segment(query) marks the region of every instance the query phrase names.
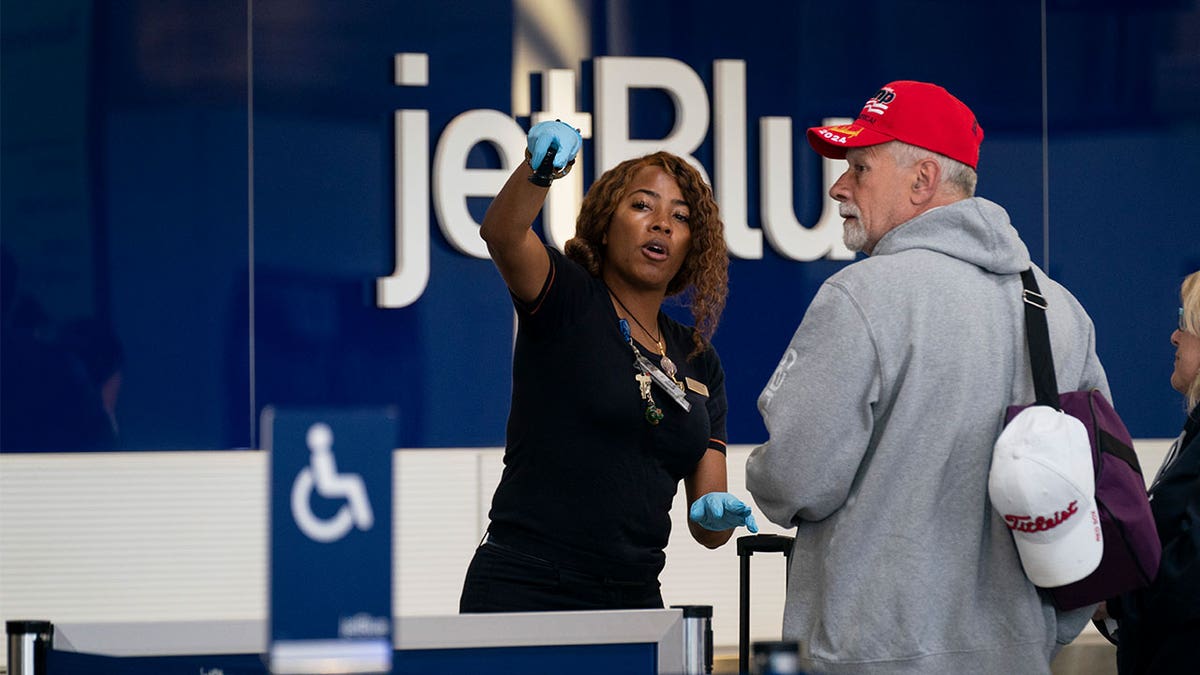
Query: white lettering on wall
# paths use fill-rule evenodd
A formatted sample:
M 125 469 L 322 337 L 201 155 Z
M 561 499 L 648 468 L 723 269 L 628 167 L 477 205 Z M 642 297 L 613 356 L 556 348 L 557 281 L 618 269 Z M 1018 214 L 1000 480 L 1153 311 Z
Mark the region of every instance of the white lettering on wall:
M 387 308 L 405 307 L 420 299 L 430 276 L 430 178 L 432 173 L 433 206 L 441 233 L 458 252 L 476 258 L 489 257 L 467 205 L 470 197 L 494 197 L 519 161 L 524 161 L 525 132 L 510 115 L 499 111 L 480 109 L 459 113 L 437 138 L 433 165 L 429 161 L 429 115 L 427 110 L 395 111 L 395 268 L 391 275 L 377 279 L 377 306 Z M 668 58 L 598 57 L 594 60 L 593 114 L 577 110 L 575 72 L 565 69 L 544 72 L 542 98 L 545 110 L 531 114 L 532 123 L 557 118 L 579 129 L 583 138 L 593 138 L 595 176 L 628 158 L 663 149 L 686 158 L 709 180 L 707 171 L 693 155 L 707 136 L 710 124 L 708 95 L 700 76 L 685 63 Z M 716 60 L 713 73 L 713 134 L 715 173 L 714 191 L 726 224 L 726 242 L 732 255 L 746 259 L 763 258 L 763 234 L 777 254 L 792 260 L 852 260 L 854 256 L 841 242 L 841 221 L 832 197 L 823 200 L 819 219 L 810 229 L 799 222 L 793 209 L 792 120 L 783 116 L 760 119 L 760 198 L 762 231 L 751 227 L 748 216 L 746 66 L 741 60 Z M 549 196 L 542 214 L 547 242 L 561 249 L 574 232 L 574 220 L 583 196 L 583 171 L 570 173 Z M 674 107 L 674 126 L 663 139 L 630 139 L 630 91 L 653 88 L 667 93 Z M 395 85 L 428 86 L 428 55 L 416 53 L 395 54 Z M 491 143 L 501 159 L 499 169 L 467 169 L 467 158 L 476 144 Z M 841 171 L 839 161 L 822 159 L 822 184 L 825 195 Z M 578 167 L 585 161 L 582 151 L 576 160 Z M 850 121 L 829 119 L 823 125 Z
M 662 150 L 684 157 L 700 171 L 705 180 L 709 180 L 706 170 L 691 154 L 703 143 L 709 124 L 708 98 L 702 81 L 696 72 L 680 61 L 666 58 L 596 57 L 593 62 L 596 131 L 594 145 L 597 154 L 596 176 L 626 159 Z M 668 93 L 674 105 L 675 119 L 673 129 L 662 139 L 630 139 L 629 134 L 629 91 L 637 88 L 658 89 Z
M 512 117 L 495 110 L 471 110 L 458 115 L 447 126 L 439 140 L 433 166 L 433 187 L 435 212 L 440 227 L 448 242 L 459 252 L 478 258 L 489 258 L 486 244 L 479 235 L 479 226 L 468 210 L 467 197 L 494 197 L 519 163 L 524 160 L 526 134 Z M 501 169 L 466 169 L 467 157 L 473 147 L 480 142 L 490 142 L 500 155 Z
M 761 208 L 764 231 L 774 250 L 785 257 L 800 261 L 813 261 L 825 256 L 839 260 L 851 260 L 855 255 L 842 244 L 842 223 L 832 198 L 824 200 L 821 214 L 815 227 L 807 228 L 795 217 L 793 205 L 792 136 L 792 122 L 790 118 L 768 117 L 760 119 L 760 152 Z M 834 160 L 822 159 L 823 191 L 826 196 L 837 176 Z M 824 120 L 823 124 L 849 124 L 852 120 L 837 118 Z
M 714 172 L 715 176 L 714 191 L 725 227 L 725 237 L 730 255 L 746 259 L 762 259 L 762 231 L 749 226 L 748 217 L 747 178 L 748 174 L 747 157 L 746 70 L 744 61 L 720 60 L 714 62 Z
M 428 146 L 429 132 L 428 110 L 397 110 L 394 115 L 394 158 L 395 174 L 394 195 L 395 267 L 391 276 L 377 278 L 377 306 L 384 308 L 401 308 L 416 302 L 425 290 L 430 274 Z M 396 54 L 394 62 L 394 83 L 401 86 L 425 86 L 428 81 L 428 58 L 426 54 Z

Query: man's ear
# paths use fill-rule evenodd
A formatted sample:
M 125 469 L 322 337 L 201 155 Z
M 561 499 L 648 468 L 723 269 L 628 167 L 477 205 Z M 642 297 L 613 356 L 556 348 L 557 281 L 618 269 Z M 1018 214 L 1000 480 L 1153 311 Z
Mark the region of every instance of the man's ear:
M 910 199 L 914 205 L 925 205 L 935 196 L 940 180 L 941 165 L 934 159 L 928 157 L 917 162 L 914 166 L 913 180 L 910 192 Z

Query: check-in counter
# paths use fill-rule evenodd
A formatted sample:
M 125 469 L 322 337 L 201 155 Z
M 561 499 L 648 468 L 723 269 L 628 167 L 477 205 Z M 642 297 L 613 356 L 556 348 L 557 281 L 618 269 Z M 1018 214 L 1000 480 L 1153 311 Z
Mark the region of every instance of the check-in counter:
M 682 609 L 478 614 L 396 618 L 391 673 L 437 673 L 450 674 L 566 672 L 582 674 L 640 673 L 651 674 L 684 673 L 697 666 L 688 656 L 704 646 L 690 643 L 688 621 Z M 47 675 L 137 675 L 267 673 L 267 626 L 263 621 L 193 621 L 185 622 L 55 624 L 47 662 Z M 342 672 L 334 659 L 325 672 Z

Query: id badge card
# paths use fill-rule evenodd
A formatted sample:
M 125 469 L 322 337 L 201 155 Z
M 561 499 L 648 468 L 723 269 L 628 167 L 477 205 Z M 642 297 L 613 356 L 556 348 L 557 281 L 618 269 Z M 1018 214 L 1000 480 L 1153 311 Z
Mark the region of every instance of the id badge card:
M 641 371 L 651 378 L 652 382 L 669 395 L 672 400 L 686 412 L 690 412 L 691 405 L 683 391 L 657 367 L 640 353 L 635 353 L 635 363 Z

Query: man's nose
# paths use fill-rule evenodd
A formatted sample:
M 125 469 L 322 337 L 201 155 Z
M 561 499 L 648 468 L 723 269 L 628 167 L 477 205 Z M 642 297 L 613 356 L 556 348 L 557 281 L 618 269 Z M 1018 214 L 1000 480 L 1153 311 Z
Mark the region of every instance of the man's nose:
M 831 187 L 828 194 L 835 200 L 842 203 L 848 199 L 848 190 L 845 184 L 845 180 L 849 172 L 848 170 L 839 177 Z

